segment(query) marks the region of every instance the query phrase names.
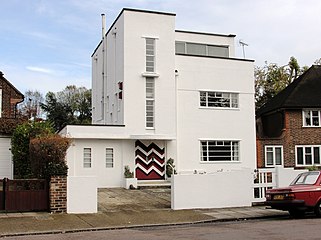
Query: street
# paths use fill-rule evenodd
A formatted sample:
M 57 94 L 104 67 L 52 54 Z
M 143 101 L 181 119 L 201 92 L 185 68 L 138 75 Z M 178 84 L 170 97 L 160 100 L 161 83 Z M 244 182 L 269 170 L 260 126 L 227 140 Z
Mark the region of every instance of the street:
M 321 224 L 321 219 L 313 217 L 302 219 L 292 219 L 286 218 L 280 219 L 258 220 L 248 220 L 229 222 L 187 225 L 181 226 L 153 227 L 148 227 L 128 229 L 96 231 L 46 235 L 35 235 L 15 237 L 7 237 L 8 240 L 14 239 L 21 240 L 39 240 L 43 239 L 48 240 L 58 239 L 56 240 L 101 239 L 123 240 L 125 239 L 136 240 L 148 240 L 152 239 L 157 240 L 164 240 L 173 239 L 177 240 L 182 239 L 194 239 L 207 240 L 211 239 L 220 240 L 225 240 L 234 239 L 241 240 L 258 239 L 262 240 L 266 239 L 273 240 L 289 239 L 294 240 L 309 239 L 320 239 L 321 233 L 320 222 Z

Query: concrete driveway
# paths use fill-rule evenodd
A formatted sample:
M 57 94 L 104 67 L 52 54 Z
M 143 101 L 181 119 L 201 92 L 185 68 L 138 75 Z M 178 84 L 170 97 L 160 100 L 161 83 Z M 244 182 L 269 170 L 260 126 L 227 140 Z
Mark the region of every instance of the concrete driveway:
M 122 188 L 103 188 L 98 190 L 98 211 L 101 212 L 131 211 L 139 211 L 162 210 L 160 209 L 169 210 L 171 207 L 171 203 L 170 188 L 145 188 L 137 190 L 129 190 Z

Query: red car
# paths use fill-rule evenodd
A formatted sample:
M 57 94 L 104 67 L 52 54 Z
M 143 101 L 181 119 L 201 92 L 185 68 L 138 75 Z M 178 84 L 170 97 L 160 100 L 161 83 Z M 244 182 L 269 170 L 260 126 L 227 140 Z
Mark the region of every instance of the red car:
M 311 172 L 300 173 L 290 185 L 289 187 L 272 189 L 267 190 L 266 194 L 266 198 L 265 205 L 277 209 L 282 210 L 289 211 L 290 215 L 294 217 L 302 217 L 304 213 L 310 211 L 314 211 L 317 216 L 321 218 L 321 171 L 309 171 Z

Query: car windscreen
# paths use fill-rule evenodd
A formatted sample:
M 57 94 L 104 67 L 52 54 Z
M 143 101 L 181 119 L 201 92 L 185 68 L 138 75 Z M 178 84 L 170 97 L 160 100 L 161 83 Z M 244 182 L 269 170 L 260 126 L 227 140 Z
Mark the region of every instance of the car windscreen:
M 321 172 L 306 172 L 308 173 L 303 173 L 298 176 L 291 184 L 292 185 L 313 185 L 317 180 L 320 173 Z

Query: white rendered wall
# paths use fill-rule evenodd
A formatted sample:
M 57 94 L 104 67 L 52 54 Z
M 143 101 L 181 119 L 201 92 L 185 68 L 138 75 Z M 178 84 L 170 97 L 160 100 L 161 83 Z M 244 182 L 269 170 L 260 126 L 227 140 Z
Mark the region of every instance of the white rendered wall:
M 309 171 L 307 169 L 299 170 L 294 170 L 294 168 L 285 168 L 281 166 L 277 166 L 276 168 L 275 166 L 275 171 L 276 187 L 285 187 L 289 186 L 296 177 L 301 173 Z
M 145 134 L 148 135 L 174 135 L 176 131 L 175 86 L 175 60 L 174 56 L 175 38 L 174 32 L 175 28 L 175 17 L 171 15 L 154 14 L 143 12 L 138 12 L 124 11 L 124 18 L 125 24 L 124 57 L 125 61 L 124 84 L 125 124 L 130 134 L 137 135 Z M 155 38 L 156 52 L 155 50 L 156 60 L 156 64 L 154 76 L 159 76 L 155 78 L 155 129 L 151 130 L 146 129 L 145 124 L 145 78 L 142 74 L 146 72 L 145 54 L 146 49 L 145 45 L 146 37 Z
M 97 213 L 97 178 L 92 176 L 72 177 L 68 175 L 67 180 L 67 213 Z
M 198 174 L 176 175 L 172 175 L 171 194 L 171 208 L 175 210 L 183 209 L 212 208 L 237 207 L 251 206 L 253 192 L 252 188 L 253 178 L 251 171 L 247 169 L 237 171 L 219 172 L 211 174 Z
M 106 187 L 121 187 L 123 184 L 123 164 L 128 164 L 125 162 L 123 163 L 123 158 L 130 163 L 130 159 L 134 165 L 134 143 L 131 141 L 126 141 L 123 144 L 123 140 L 118 140 L 80 139 L 75 139 L 72 146 L 68 149 L 67 156 L 67 163 L 69 168 L 68 172 L 68 176 L 97 176 L 97 184 L 99 188 Z M 83 148 L 91 148 L 92 159 L 92 163 L 91 168 L 83 168 Z M 114 158 L 114 168 L 106 168 L 106 155 L 105 148 L 113 148 Z
M 123 28 L 124 22 L 123 16 L 122 14 L 109 30 L 107 34 L 98 47 L 92 57 L 92 106 L 93 108 L 92 112 L 93 123 L 102 124 L 123 124 L 124 120 L 124 104 L 123 99 L 119 99 L 118 95 L 119 93 L 118 82 L 122 82 L 125 86 L 124 79 L 124 26 Z
M 180 171 L 200 169 L 211 172 L 212 171 L 232 169 L 249 168 L 254 169 L 256 160 L 255 149 L 255 130 L 253 62 L 232 60 L 228 59 L 196 57 L 188 56 L 176 56 L 176 65 L 178 72 L 177 80 L 178 90 L 178 128 L 177 132 L 178 160 L 177 169 Z M 200 140 L 235 140 L 240 141 L 240 162 L 201 162 L 200 151 Z M 239 109 L 213 109 L 200 107 L 200 90 L 213 91 L 234 92 L 239 93 Z
M 135 143 L 137 139 L 131 139 L 131 136 L 124 134 L 124 127 L 108 126 L 103 126 L 99 125 L 93 126 L 68 125 L 59 133 L 62 135 L 70 138 L 74 141 L 67 151 L 68 176 L 97 176 L 98 187 L 122 187 L 124 183 L 124 179 L 123 174 L 124 170 L 124 166 L 128 165 L 131 170 L 135 172 Z M 175 165 L 177 161 L 176 152 L 176 140 L 160 139 L 140 138 L 139 140 L 148 145 L 153 142 L 161 148 L 165 148 L 165 161 L 173 157 Z M 92 164 L 91 168 L 83 168 L 83 148 L 91 148 L 92 154 Z M 114 158 L 114 168 L 106 168 L 105 161 L 105 148 L 113 148 Z

